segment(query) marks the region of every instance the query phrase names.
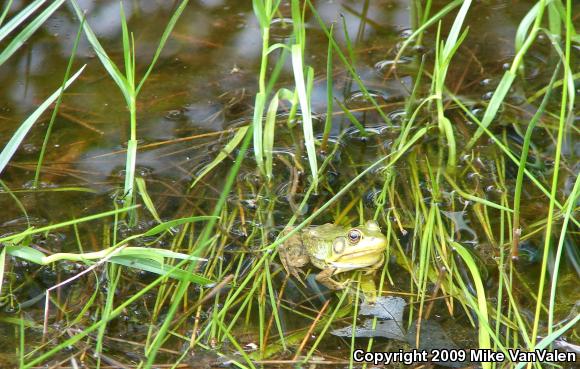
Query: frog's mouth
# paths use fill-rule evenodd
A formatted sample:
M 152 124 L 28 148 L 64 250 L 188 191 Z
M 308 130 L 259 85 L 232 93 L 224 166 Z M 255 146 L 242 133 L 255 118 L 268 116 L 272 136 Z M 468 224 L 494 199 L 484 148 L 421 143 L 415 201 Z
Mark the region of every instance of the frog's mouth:
M 331 263 L 345 258 L 350 259 L 356 259 L 375 254 L 379 255 L 386 249 L 385 240 L 377 237 L 370 238 L 365 238 L 365 248 L 355 246 L 351 246 L 345 249 L 341 254 L 336 256 L 330 260 Z
M 348 253 L 344 253 L 332 260 L 328 260 L 328 264 L 336 268 L 338 273 L 352 270 L 361 269 L 374 265 L 384 258 L 383 250 L 386 248 L 382 247 L 375 247 L 369 248 L 363 251 L 356 251 Z

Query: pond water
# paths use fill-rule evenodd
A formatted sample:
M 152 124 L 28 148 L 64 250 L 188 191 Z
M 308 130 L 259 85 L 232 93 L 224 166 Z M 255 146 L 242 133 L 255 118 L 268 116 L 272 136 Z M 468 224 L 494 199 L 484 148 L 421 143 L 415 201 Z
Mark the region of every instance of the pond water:
M 382 119 L 335 53 L 332 66 L 334 107 L 328 150 L 319 150 L 319 166 L 325 160 L 324 178 L 317 191 L 309 192 L 308 162 L 300 119 L 287 123 L 290 104 L 283 103 L 278 111 L 274 149 L 274 176 L 269 183 L 259 174 L 251 146 L 241 167 L 208 247 L 200 252 L 209 261 L 201 263 L 197 272 L 218 283 L 233 274 L 233 280 L 216 295 L 203 299 L 212 288 L 190 287 L 155 363 L 202 367 L 227 366 L 229 360 L 244 362 L 231 336 L 257 361 L 283 367 L 310 352 L 309 360 L 344 367 L 349 365 L 352 339 L 326 334 L 320 343 L 315 343 L 322 327 L 310 331 L 311 338 L 301 341 L 321 309 L 325 310 L 323 324 L 333 311 L 333 329 L 353 324 L 352 294 L 338 307 L 341 294 L 321 289 L 309 275 L 304 286 L 286 276 L 274 254 L 262 265 L 264 249 L 295 214 L 298 223 L 325 204 L 363 170 L 394 151 L 408 114 L 408 102 L 415 85 L 418 100 L 431 95 L 437 27 L 427 28 L 420 47 L 409 47 L 396 62 L 396 54 L 417 26 L 416 1 L 313 1 L 325 25 L 334 24 L 334 36 L 389 121 Z M 419 113 L 413 133 L 421 127 L 433 127 L 390 168 L 378 168 L 362 178 L 311 223 L 316 225 L 331 222 L 356 225 L 378 214 L 379 224 L 389 236 L 391 246 L 382 291 L 404 297 L 411 307 L 405 318 L 407 324 L 421 315 L 438 323 L 460 349 L 478 346 L 474 312 L 451 298 L 443 277 L 430 279 L 424 307 L 410 273 L 417 268 L 401 262 L 403 255 L 414 261 L 430 210 L 424 206 L 437 203 L 438 223 L 449 228 L 440 231 L 470 250 L 480 269 L 490 303 L 495 307 L 502 274 L 496 265 L 511 252 L 511 215 L 469 199 L 466 194 L 511 208 L 518 167 L 485 135 L 472 150 L 461 151 L 478 125 L 448 96 L 443 102 L 461 152 L 454 170 L 445 170 L 436 110 Z M 145 180 L 147 192 L 162 220 L 211 214 L 219 198 L 237 149 L 190 190 L 193 180 L 216 158 L 239 130 L 252 122 L 262 51 L 260 29 L 250 1 L 203 0 L 189 1 L 137 101 L 137 176 Z M 130 117 L 121 92 L 107 73 L 86 37 L 81 37 L 72 71 L 86 64 L 84 72 L 65 93 L 48 144 L 38 186 L 34 186 L 35 170 L 51 114 L 45 114 L 39 119 L 0 176 L 5 190 L 0 190 L 0 237 L 114 209 L 116 193 L 123 187 Z M 20 318 L 26 328 L 25 350 L 28 362 L 96 322 L 106 304 L 108 281 L 104 266 L 53 292 L 47 344 L 42 338 L 45 290 L 87 268 L 83 263 L 63 262 L 44 267 L 9 256 L 0 298 L 0 367 L 18 366 Z M 514 56 L 514 39 L 518 26 L 534 1 L 474 1 L 464 23 L 470 30 L 447 71 L 447 96 L 454 95 L 480 120 L 491 97 Z M 80 22 L 67 2 L 0 68 L 0 142 L 3 146 L 37 106 L 61 85 Z M 163 322 L 177 284 L 171 279 L 129 306 L 107 326 L 103 341 L 102 367 L 132 367 L 145 358 L 144 351 Z M 525 57 L 525 74 L 515 81 L 491 129 L 518 158 L 526 129 L 543 97 L 535 94 L 548 84 L 559 59 L 546 36 L 541 33 Z M 520 253 L 510 272 L 512 294 L 528 327 L 533 323 L 549 199 L 526 177 L 522 192 Z M 144 205 L 138 210 L 136 224 L 108 217 L 33 235 L 27 244 L 46 253 L 102 250 L 120 239 L 143 232 L 158 223 Z M 137 76 L 143 76 L 178 2 L 145 0 L 122 4 L 134 39 Z M 328 39 L 311 12 L 306 11 L 306 64 L 314 68 L 311 102 L 315 137 L 321 139 L 327 117 L 327 67 Z M 552 116 L 541 121 L 533 134 L 527 167 L 549 192 L 553 172 L 561 90 L 557 89 L 547 108 Z M 578 227 L 570 221 L 562 259 L 555 321 L 565 323 L 577 314 L 580 301 Z M 118 1 L 79 1 L 88 22 L 111 59 L 123 69 L 122 29 Z M 577 117 L 566 125 L 557 197 L 563 203 L 571 195 L 580 166 Z M 195 222 L 187 232 L 135 240 L 131 245 L 164 248 L 185 253 L 193 253 L 202 225 Z M 42 362 L 50 367 L 68 367 L 73 359 L 94 368 L 96 333 Z M 156 278 L 155 274 L 123 267 L 113 304 L 120 304 Z M 293 29 L 290 2 L 283 1 L 271 27 L 271 43 L 290 43 Z M 283 65 L 274 89 L 295 87 L 290 57 Z M 373 348 L 384 351 L 407 347 L 403 343 L 376 337 Z M 291 351 L 283 351 L 272 309 L 277 309 Z M 476 291 L 467 268 L 458 261 L 468 291 Z M 455 19 L 456 10 L 444 17 L 441 26 L 445 36 Z M 578 327 L 561 340 L 580 344 Z M 578 44 L 573 45 L 572 73 L 578 73 Z M 215 321 L 236 322 L 228 336 Z M 352 123 L 349 113 L 368 129 L 366 138 Z M 512 328 L 510 345 L 526 346 Z M 15 0 L 9 18 L 28 3 Z M 388 176 L 387 199 L 376 205 Z M 269 74 L 281 54 L 277 50 L 271 54 Z M 435 0 L 431 16 L 449 3 Z M 559 235 L 563 217 L 557 217 L 552 234 Z M 368 338 L 359 338 L 353 346 L 367 348 Z M 268 266 L 274 286 L 268 285 L 264 265 Z M 546 321 L 542 318 L 539 336 L 546 336 Z M 242 289 L 238 299 L 229 299 L 237 287 Z M 271 304 L 272 287 L 279 306 Z M 254 277 L 247 277 L 254 268 L 262 268 Z

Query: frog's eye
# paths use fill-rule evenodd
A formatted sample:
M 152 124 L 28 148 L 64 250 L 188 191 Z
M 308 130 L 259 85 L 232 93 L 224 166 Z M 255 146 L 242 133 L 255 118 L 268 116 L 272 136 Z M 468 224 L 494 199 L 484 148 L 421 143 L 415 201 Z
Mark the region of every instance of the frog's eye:
M 362 236 L 360 231 L 357 229 L 353 229 L 349 231 L 347 235 L 348 239 L 351 244 L 357 244 L 360 240 Z

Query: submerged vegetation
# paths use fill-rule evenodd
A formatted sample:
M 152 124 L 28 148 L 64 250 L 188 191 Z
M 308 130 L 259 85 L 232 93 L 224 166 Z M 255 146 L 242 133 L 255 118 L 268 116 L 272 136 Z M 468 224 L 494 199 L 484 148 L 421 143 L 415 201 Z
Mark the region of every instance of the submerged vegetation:
M 260 0 L 204 10 L 224 38 L 217 40 L 203 26 L 195 11 L 205 6 L 184 0 L 160 6 L 110 2 L 105 11 L 118 17 L 119 28 L 107 33 L 76 0 L 18 2 L 10 0 L 0 10 L 0 78 L 5 101 L 26 96 L 28 106 L 0 106 L 2 149 L 0 153 L 0 367 L 184 367 L 334 364 L 343 367 L 363 366 L 352 359 L 355 349 L 386 351 L 432 348 L 436 328 L 447 332 L 449 343 L 463 349 L 480 348 L 508 354 L 510 348 L 577 350 L 580 344 L 579 155 L 576 99 L 580 40 L 575 28 L 580 8 L 570 0 L 528 2 L 509 13 L 520 18 L 508 31 L 509 41 L 477 13 L 495 12 L 491 3 L 465 0 L 399 2 L 396 16 L 407 15 L 406 27 L 381 23 L 394 6 L 390 1 L 326 4 L 308 0 Z M 408 338 L 394 341 L 378 334 L 355 337 L 362 322 L 362 272 L 343 273 L 347 288 L 334 292 L 315 282 L 313 267 L 303 283 L 286 273 L 277 254 L 281 244 L 308 226 L 330 223 L 345 226 L 363 224 L 370 219 L 378 223 L 387 239 L 386 262 L 375 275 L 379 296 L 402 296 L 406 306 L 401 328 Z M 34 90 L 33 105 L 24 85 L 40 77 L 26 69 L 41 63 L 30 55 L 30 45 L 57 43 L 67 44 L 65 67 Z M 67 37 L 38 35 L 55 18 L 68 24 Z M 483 367 L 543 367 L 546 363 L 506 363 L 482 363 Z M 365 327 L 376 333 L 383 321 L 375 315 Z M 353 334 L 346 338 L 331 332 L 351 324 Z M 151 8 L 163 15 L 163 27 L 149 19 Z M 237 17 L 243 17 L 242 27 L 233 26 Z M 211 55 L 198 61 L 196 53 Z

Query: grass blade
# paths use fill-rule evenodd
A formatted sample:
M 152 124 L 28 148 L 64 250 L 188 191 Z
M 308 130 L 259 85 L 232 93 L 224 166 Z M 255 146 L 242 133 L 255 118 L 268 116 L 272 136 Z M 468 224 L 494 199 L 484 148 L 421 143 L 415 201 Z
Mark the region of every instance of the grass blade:
M 3 247 L 0 251 L 0 297 L 1 295 L 3 283 L 5 265 L 6 247 Z
M 214 216 L 193 216 L 189 217 L 176 219 L 162 223 L 150 229 L 143 234 L 145 236 L 152 236 L 168 230 L 173 227 L 176 227 L 183 224 L 188 223 L 213 219 L 218 219 Z
M 1 15 L 0 16 L 0 26 L 1 26 L 9 11 L 12 5 L 13 1 L 14 0 L 9 0 L 5 5 L 4 10 L 3 10 Z M 3 33 L 4 30 L 0 28 L 0 33 Z M 44 0 L 39 0 L 42 1 Z M 0 40 L 1 42 L 1 38 Z
M 188 4 L 189 0 L 183 0 L 179 6 L 173 14 L 164 31 L 155 53 L 153 58 L 147 70 L 141 79 L 135 91 L 135 95 L 138 95 L 143 85 L 151 73 L 168 39 L 183 11 Z
M 44 112 L 60 95 L 62 91 L 70 86 L 83 71 L 86 65 L 78 70 L 71 78 L 66 81 L 65 85 L 57 90 L 36 109 L 20 126 L 6 145 L 0 154 L 0 172 L 1 174 L 22 142 L 29 131 L 37 120 Z
M 23 45 L 32 35 L 64 2 L 64 0 L 57 0 L 49 6 L 37 17 L 26 26 L 4 49 L 0 54 L 0 66 Z
M 263 139 L 263 149 L 265 157 L 265 167 L 266 177 L 270 180 L 272 179 L 273 163 L 273 151 L 276 117 L 279 101 L 278 93 L 276 93 L 272 99 L 267 110 L 264 130 Z
M 256 95 L 254 111 L 253 118 L 253 128 L 254 130 L 253 135 L 254 153 L 258 168 L 261 173 L 265 174 L 264 162 L 263 139 L 263 130 L 262 121 L 263 113 L 265 106 L 265 92 L 258 92 Z
M 244 127 L 240 127 L 232 139 L 228 143 L 219 153 L 216 157 L 209 165 L 204 168 L 194 181 L 190 187 L 192 188 L 204 177 L 209 173 L 226 158 L 227 158 L 240 143 L 244 137 L 249 127 L 248 125 Z
M 136 180 L 137 187 L 142 199 L 144 204 L 147 209 L 158 223 L 163 223 L 159 216 L 152 200 L 147 191 L 145 179 L 138 177 Z
M 126 79 L 119 70 L 118 68 L 110 58 L 102 47 L 87 21 L 85 22 L 83 27 L 88 40 L 95 51 L 102 64 L 116 84 L 117 84 L 126 100 L 128 106 L 130 106 L 131 101 L 130 88 Z M 80 22 L 85 17 L 76 0 L 70 0 Z
M 31 3 L 24 9 L 15 16 L 0 29 L 0 41 L 1 41 L 10 34 L 13 30 L 19 26 L 40 7 L 47 1 L 45 0 L 36 0 Z M 10 8 L 13 1 L 10 0 L 6 5 L 0 18 L 0 25 L 5 18 Z
M 480 125 L 466 146 L 465 151 L 470 150 L 472 147 L 484 132 L 484 128 L 487 128 L 495 117 L 510 89 L 512 84 L 516 77 L 516 74 L 509 70 L 505 72 L 488 105 L 485 112 Z
M 62 83 L 61 88 L 61 92 L 58 97 L 49 122 L 42 145 L 36 167 L 34 180 L 33 183 L 33 187 L 37 188 L 43 161 L 51 134 L 54 123 L 62 101 L 63 95 L 63 87 L 68 78 L 70 74 L 76 53 L 81 34 L 82 34 L 82 25 L 85 20 L 83 19 L 80 26 L 76 36 L 68 63 Z
M 315 184 L 318 182 L 318 171 L 316 154 L 314 140 L 311 111 L 307 93 L 303 70 L 302 47 L 298 44 L 294 44 L 291 49 L 292 61 L 295 83 L 302 114 L 302 121 L 305 144 L 311 170 L 312 178 Z
M 456 242 L 452 242 L 456 252 L 460 255 L 471 273 L 476 288 L 477 300 L 478 321 L 479 349 L 491 349 L 491 342 L 489 334 L 487 330 L 489 323 L 487 307 L 487 303 L 484 286 L 476 263 L 468 251 L 460 244 Z M 488 363 L 482 363 L 484 368 L 490 368 L 492 364 Z
M 131 206 L 133 207 L 112 210 L 76 219 L 71 220 L 38 228 L 31 228 L 17 234 L 13 234 L 6 236 L 0 238 L 0 242 L 6 242 L 11 241 L 25 237 L 31 235 L 45 232 L 60 228 L 63 228 L 71 225 L 89 221 L 113 215 L 129 211 L 138 207 L 139 206 Z

